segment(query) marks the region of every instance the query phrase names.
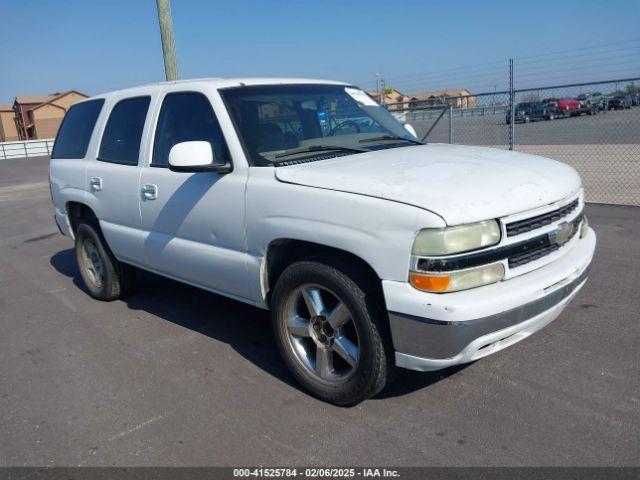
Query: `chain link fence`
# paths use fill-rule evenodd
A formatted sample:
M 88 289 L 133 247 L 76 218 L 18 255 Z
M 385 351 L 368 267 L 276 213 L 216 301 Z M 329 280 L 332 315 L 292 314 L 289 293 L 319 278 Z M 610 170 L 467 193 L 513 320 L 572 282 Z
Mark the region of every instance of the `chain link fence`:
M 573 166 L 582 176 L 587 201 L 602 203 L 640 205 L 640 77 L 600 82 L 573 84 L 476 94 L 456 97 L 432 98 L 385 105 L 399 120 L 412 124 L 421 139 L 428 132 L 426 141 L 484 146 L 506 149 L 549 157 Z

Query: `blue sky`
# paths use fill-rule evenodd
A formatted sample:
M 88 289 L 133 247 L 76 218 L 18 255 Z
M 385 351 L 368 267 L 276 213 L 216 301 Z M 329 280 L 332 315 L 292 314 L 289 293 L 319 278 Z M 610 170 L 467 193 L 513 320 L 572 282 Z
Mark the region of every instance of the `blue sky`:
M 179 71 L 182 78 L 209 76 L 299 76 L 338 79 L 372 87 L 376 72 L 382 72 L 389 85 L 408 91 L 472 86 L 476 91 L 506 82 L 506 58 L 516 57 L 516 71 L 538 83 L 583 75 L 593 80 L 640 75 L 640 0 L 566 1 L 373 1 L 172 0 Z M 16 94 L 37 94 L 73 88 L 90 94 L 165 79 L 154 0 L 69 1 L 0 0 L 0 16 L 3 20 L 0 30 L 0 102 L 11 102 Z

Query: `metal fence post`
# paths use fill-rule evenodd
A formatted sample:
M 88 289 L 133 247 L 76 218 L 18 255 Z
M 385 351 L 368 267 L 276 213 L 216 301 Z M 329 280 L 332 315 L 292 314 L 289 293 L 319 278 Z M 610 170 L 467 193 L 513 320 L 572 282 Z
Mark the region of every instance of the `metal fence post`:
M 509 136 L 508 140 L 509 146 L 509 150 L 513 150 L 515 138 L 515 107 L 513 69 L 513 59 L 509 59 L 509 109 L 510 113 L 509 132 Z
M 453 132 L 452 127 L 453 129 L 452 116 L 452 112 L 453 108 L 452 105 L 449 105 L 448 113 L 449 115 L 448 119 L 449 127 L 449 144 L 453 144 Z
M 28 158 L 29 154 L 28 156 L 28 152 L 26 140 L 23 144 L 24 149 L 25 153 L 25 157 Z

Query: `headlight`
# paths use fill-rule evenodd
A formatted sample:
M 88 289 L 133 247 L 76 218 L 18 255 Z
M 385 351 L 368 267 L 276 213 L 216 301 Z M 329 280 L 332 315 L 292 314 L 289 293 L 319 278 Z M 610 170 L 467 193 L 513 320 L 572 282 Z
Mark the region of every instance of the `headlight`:
M 489 220 L 476 223 L 437 229 L 424 229 L 419 232 L 415 238 L 411 254 L 420 256 L 445 255 L 465 252 L 493 245 L 499 243 L 501 234 L 499 224 L 494 220 Z
M 450 292 L 468 289 L 497 282 L 503 279 L 505 271 L 502 263 L 497 263 L 470 269 L 444 273 L 443 274 L 410 272 L 410 281 L 411 285 L 420 290 L 438 293 Z

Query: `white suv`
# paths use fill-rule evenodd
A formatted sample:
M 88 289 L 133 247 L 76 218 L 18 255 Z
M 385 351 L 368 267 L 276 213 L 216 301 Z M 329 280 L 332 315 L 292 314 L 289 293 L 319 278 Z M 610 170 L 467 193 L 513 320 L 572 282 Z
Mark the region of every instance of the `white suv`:
M 597 240 L 583 213 L 581 179 L 571 167 L 545 158 L 494 149 L 435 144 L 425 145 L 361 90 L 344 83 L 296 79 L 208 79 L 147 85 L 96 96 L 71 107 L 60 129 L 49 168 L 56 222 L 63 234 L 75 237 L 78 264 L 88 292 L 98 300 L 113 300 L 129 291 L 135 266 L 272 311 L 275 338 L 283 357 L 295 378 L 313 395 L 335 404 L 352 405 L 379 392 L 389 380 L 395 366 L 425 371 L 473 361 L 519 341 L 553 321 L 585 282 Z

